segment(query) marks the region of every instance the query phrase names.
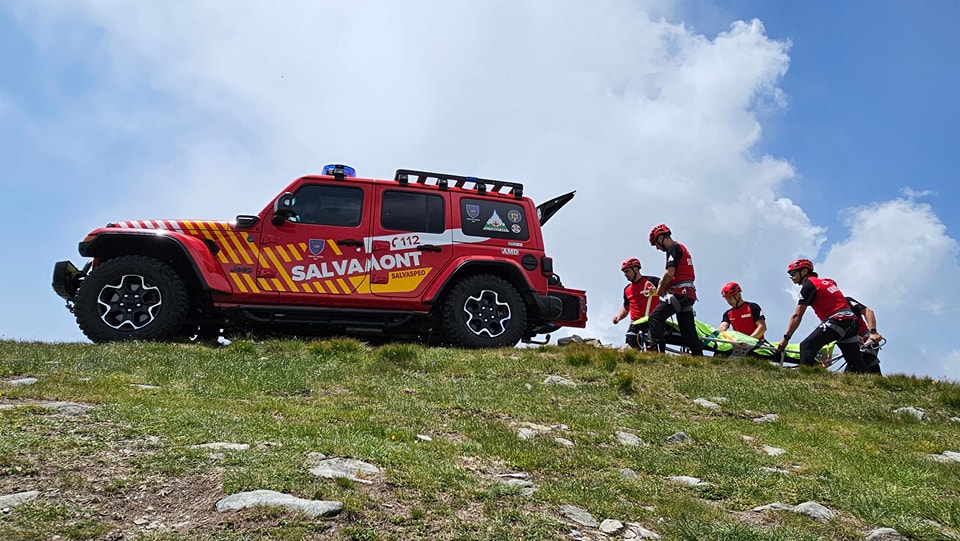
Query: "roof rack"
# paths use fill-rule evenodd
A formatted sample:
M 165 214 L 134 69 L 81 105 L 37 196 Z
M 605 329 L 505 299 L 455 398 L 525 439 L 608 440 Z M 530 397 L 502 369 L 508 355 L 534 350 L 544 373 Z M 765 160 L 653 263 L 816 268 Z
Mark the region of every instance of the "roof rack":
M 396 181 L 403 185 L 413 182 L 426 185 L 437 185 L 441 189 L 446 189 L 451 186 L 458 188 L 476 189 L 477 192 L 482 194 L 488 191 L 501 194 L 511 194 L 516 199 L 521 199 L 523 195 L 523 185 L 519 183 L 440 173 L 403 169 L 397 169 L 395 177 Z M 510 190 L 504 193 L 505 188 Z M 427 182 L 432 180 L 436 182 Z

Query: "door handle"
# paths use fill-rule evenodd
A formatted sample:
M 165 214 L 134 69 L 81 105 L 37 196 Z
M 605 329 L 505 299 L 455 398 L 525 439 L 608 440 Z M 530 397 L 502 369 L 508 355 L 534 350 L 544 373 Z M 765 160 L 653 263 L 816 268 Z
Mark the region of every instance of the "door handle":
M 428 244 L 417 245 L 417 249 L 423 252 L 440 252 L 443 250 L 440 246 Z
M 354 239 L 343 239 L 335 241 L 338 245 L 349 246 L 354 246 L 363 247 L 363 241 Z

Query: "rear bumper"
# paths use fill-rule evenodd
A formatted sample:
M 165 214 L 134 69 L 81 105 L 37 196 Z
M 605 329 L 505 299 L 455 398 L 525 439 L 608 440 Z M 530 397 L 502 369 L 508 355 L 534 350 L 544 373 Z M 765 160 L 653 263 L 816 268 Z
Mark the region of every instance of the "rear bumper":
M 587 301 L 585 291 L 558 287 L 550 287 L 546 296 L 538 297 L 542 300 L 541 311 L 545 318 L 551 321 L 558 326 L 577 327 L 582 328 L 586 326 L 587 318 Z
M 81 280 L 85 273 L 77 268 L 69 261 L 60 261 L 55 264 L 53 273 L 52 286 L 57 295 L 68 301 L 72 301 L 76 295 Z

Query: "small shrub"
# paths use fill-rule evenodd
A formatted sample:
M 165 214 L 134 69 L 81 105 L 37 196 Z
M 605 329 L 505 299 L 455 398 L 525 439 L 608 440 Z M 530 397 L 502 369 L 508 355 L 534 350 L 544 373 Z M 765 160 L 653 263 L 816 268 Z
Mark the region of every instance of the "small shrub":
M 239 353 L 245 353 L 250 354 L 256 352 L 256 346 L 253 342 L 246 340 L 235 340 L 229 344 L 228 348 L 234 352 Z
M 328 340 L 310 342 L 307 346 L 307 350 L 313 355 L 317 357 L 348 357 L 352 355 L 363 353 L 365 349 L 364 344 L 355 339 L 347 338 L 335 338 Z
M 570 351 L 565 356 L 565 362 L 571 366 L 577 367 L 589 365 L 592 359 L 591 353 L 580 350 L 578 351 Z
M 352 541 L 374 541 L 380 538 L 379 537 L 375 528 L 369 527 L 355 526 L 357 527 L 349 527 L 344 529 L 344 531 Z
M 616 369 L 616 368 L 620 359 L 619 351 L 608 349 L 602 349 L 598 355 L 601 366 L 604 370 L 611 372 Z
M 353 480 L 347 477 L 339 476 L 334 477 L 334 483 L 339 487 L 345 489 L 354 489 L 356 484 Z
M 377 351 L 376 356 L 385 365 L 396 368 L 407 369 L 416 369 L 420 367 L 418 362 L 420 357 L 421 347 L 409 344 L 392 344 L 381 347 Z
M 107 524 L 102 522 L 89 519 L 84 519 L 67 525 L 63 528 L 63 532 L 68 539 L 74 539 L 78 540 L 87 539 L 94 539 L 99 538 L 105 534 L 111 527 Z
M 943 389 L 939 394 L 939 400 L 945 407 L 952 408 L 955 410 L 960 410 L 960 387 L 953 386 Z
M 622 372 L 617 374 L 614 380 L 614 387 L 620 392 L 626 394 L 633 394 L 636 390 L 634 374 L 630 373 Z

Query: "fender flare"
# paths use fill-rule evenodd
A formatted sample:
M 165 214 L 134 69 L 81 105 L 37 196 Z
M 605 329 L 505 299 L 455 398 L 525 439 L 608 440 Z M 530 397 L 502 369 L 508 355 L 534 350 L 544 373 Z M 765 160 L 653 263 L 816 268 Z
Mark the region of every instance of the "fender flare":
M 529 293 L 537 294 L 536 290 L 529 282 L 520 266 L 511 262 L 493 258 L 480 258 L 473 256 L 455 259 L 449 266 L 450 270 L 444 280 L 433 283 L 424 293 L 424 302 L 428 304 L 434 304 L 453 282 L 465 274 L 484 273 L 497 275 L 505 279 L 516 287 L 521 296 L 526 299 Z
M 93 232 L 80 242 L 78 248 L 81 256 L 102 259 L 123 255 L 141 255 L 154 257 L 160 260 L 173 260 L 187 262 L 203 289 L 226 293 L 233 293 L 230 283 L 210 247 L 200 239 L 173 231 L 163 230 L 152 230 L 112 229 L 102 228 Z

